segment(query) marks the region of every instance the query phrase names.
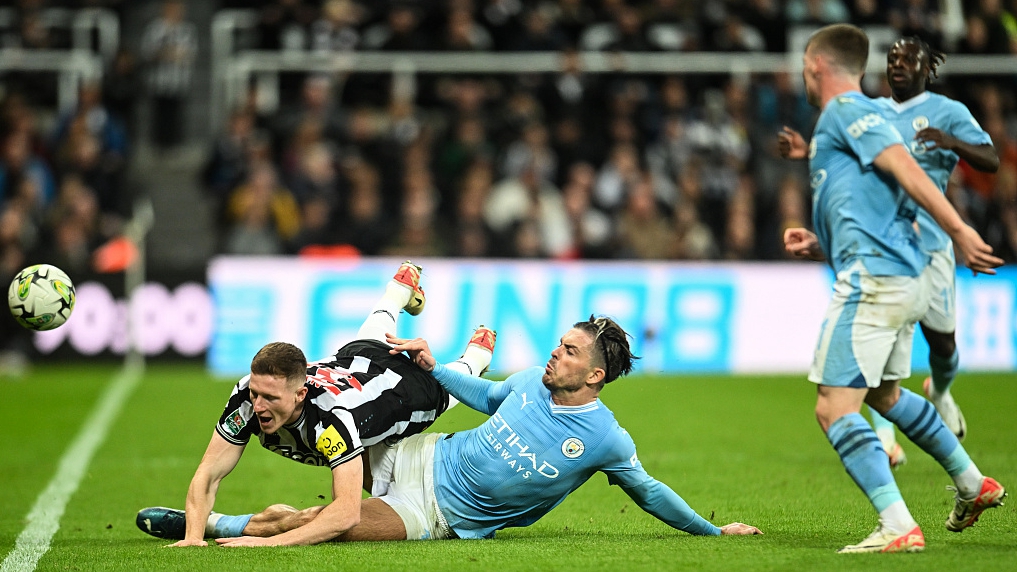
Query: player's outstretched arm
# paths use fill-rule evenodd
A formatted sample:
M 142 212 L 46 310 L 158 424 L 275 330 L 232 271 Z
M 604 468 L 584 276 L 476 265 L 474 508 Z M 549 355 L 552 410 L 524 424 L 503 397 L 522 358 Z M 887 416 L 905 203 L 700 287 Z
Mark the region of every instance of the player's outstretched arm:
M 784 126 L 778 134 L 778 149 L 782 158 L 793 160 L 803 160 L 807 157 L 808 149 L 808 145 L 801 134 L 790 127 Z
M 361 522 L 361 490 L 363 483 L 363 464 L 360 457 L 355 457 L 332 469 L 333 481 L 333 501 L 322 509 L 310 522 L 278 535 L 266 537 L 245 536 L 236 538 L 221 538 L 215 540 L 219 545 L 232 547 L 255 546 L 291 546 L 320 544 L 337 538 Z
M 207 546 L 204 539 L 206 523 L 213 507 L 219 483 L 238 463 L 245 447 L 232 444 L 225 440 L 218 433 L 214 433 L 189 486 L 185 503 L 186 523 L 185 538 L 169 546 L 175 547 L 194 546 Z
M 915 135 L 915 139 L 925 144 L 927 148 L 940 148 L 954 152 L 974 168 L 979 171 L 993 173 L 998 170 L 1000 163 L 997 153 L 993 145 L 989 144 L 974 145 L 963 141 L 939 129 L 929 127 L 918 131 Z
M 719 528 L 709 522 L 697 513 L 676 493 L 669 487 L 644 473 L 645 479 L 633 486 L 622 485 L 624 491 L 645 511 L 673 527 L 695 535 L 742 535 L 763 534 L 758 528 L 740 523 L 732 523 Z
M 996 274 L 993 269 L 1002 265 L 1004 260 L 992 255 L 993 248 L 985 243 L 977 232 L 963 221 L 953 207 L 918 164 L 914 160 L 903 145 L 895 144 L 886 148 L 875 158 L 874 165 L 882 171 L 892 174 L 903 189 L 923 208 L 930 214 L 941 228 L 948 233 L 965 258 L 966 265 L 975 273 Z
M 784 243 L 786 251 L 790 254 L 798 258 L 803 258 L 818 261 L 825 261 L 826 259 L 819 244 L 817 236 L 810 231 L 804 228 L 787 228 L 784 233 Z
M 490 415 L 494 413 L 510 392 L 511 384 L 507 382 L 498 383 L 485 379 L 468 375 L 446 368 L 437 362 L 431 353 L 426 341 L 421 338 L 408 340 L 386 335 L 386 341 L 394 346 L 389 352 L 394 354 L 405 351 L 418 366 L 431 373 L 445 389 L 457 399 L 471 408 Z

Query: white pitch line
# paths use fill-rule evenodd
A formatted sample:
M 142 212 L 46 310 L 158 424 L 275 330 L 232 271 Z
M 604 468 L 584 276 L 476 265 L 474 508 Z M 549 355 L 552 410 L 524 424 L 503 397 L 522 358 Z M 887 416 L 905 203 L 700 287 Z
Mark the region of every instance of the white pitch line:
M 140 361 L 128 359 L 122 371 L 113 380 L 84 424 L 76 439 L 69 446 L 61 459 L 57 472 L 46 488 L 39 496 L 27 517 L 28 524 L 17 539 L 15 548 L 0 565 L 0 572 L 29 572 L 34 570 L 39 560 L 49 549 L 51 540 L 59 528 L 61 518 L 70 499 L 76 491 L 95 452 L 105 439 L 110 425 L 118 415 L 122 406 L 142 378 L 143 366 Z

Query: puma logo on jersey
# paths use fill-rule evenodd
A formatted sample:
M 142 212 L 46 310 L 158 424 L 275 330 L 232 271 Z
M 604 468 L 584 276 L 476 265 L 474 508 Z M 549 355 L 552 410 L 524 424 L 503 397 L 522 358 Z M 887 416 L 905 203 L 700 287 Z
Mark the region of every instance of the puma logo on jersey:
M 526 395 L 526 393 L 522 393 L 522 403 L 520 409 L 524 409 L 526 405 L 533 403 L 532 401 L 528 401 Z

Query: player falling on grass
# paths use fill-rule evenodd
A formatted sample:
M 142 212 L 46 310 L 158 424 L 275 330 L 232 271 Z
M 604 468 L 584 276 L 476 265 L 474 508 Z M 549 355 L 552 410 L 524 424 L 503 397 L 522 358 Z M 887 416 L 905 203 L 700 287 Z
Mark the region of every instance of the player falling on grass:
M 932 49 L 921 39 L 907 36 L 894 44 L 887 53 L 886 73 L 892 96 L 875 100 L 883 109 L 883 115 L 903 135 L 913 157 L 944 194 L 950 177 L 960 158 L 979 171 L 994 172 L 999 168 L 999 160 L 990 137 L 979 125 L 965 105 L 947 97 L 926 91 L 946 57 L 943 53 Z M 962 441 L 967 431 L 964 417 L 949 391 L 958 370 L 958 356 L 955 338 L 955 265 L 953 247 L 950 238 L 922 208 L 917 215 L 922 247 L 931 257 L 929 272 L 932 284 L 930 308 L 919 323 L 930 348 L 929 361 L 931 376 L 924 381 L 924 391 L 953 433 Z M 893 424 L 870 409 L 875 430 L 888 454 L 892 468 L 906 463 L 906 457 L 896 438 Z M 786 127 L 781 135 L 781 152 L 788 159 L 805 159 L 808 147 L 799 133 Z
M 476 428 L 451 434 L 428 433 L 412 436 L 393 445 L 380 444 L 370 449 L 374 497 L 362 501 L 360 524 L 335 539 L 342 541 L 369 540 L 475 539 L 493 537 L 498 529 L 532 525 L 598 471 L 606 473 L 610 482 L 620 486 L 643 509 L 672 527 L 697 535 L 738 535 L 761 534 L 755 527 L 735 522 L 719 528 L 702 518 L 670 488 L 649 476 L 638 459 L 633 441 L 598 397 L 604 385 L 631 371 L 633 360 L 625 331 L 609 318 L 590 318 L 566 332 L 545 366 L 527 369 L 498 384 L 437 363 L 424 340 L 387 339 L 394 345 L 392 352 L 406 351 L 423 370 L 430 372 L 455 398 L 492 417 Z M 314 517 L 322 507 L 269 511 L 282 531 Z M 289 532 L 270 537 L 217 538 L 218 543 L 228 546 L 290 545 L 294 539 Z M 260 534 L 257 530 L 245 529 L 245 535 Z
M 400 309 L 417 316 L 425 305 L 424 291 L 419 287 L 420 269 L 408 261 L 401 266 L 357 334 L 356 339 L 325 360 L 308 364 L 301 349 L 287 343 L 271 343 L 262 348 L 252 360 L 251 373 L 237 383 L 191 483 L 186 497 L 186 512 L 158 507 L 141 510 L 136 521 L 141 530 L 158 537 L 180 539 L 174 546 L 205 545 L 205 535 L 239 534 L 245 528 L 268 535 L 277 530 L 272 514 L 287 514 L 284 506 L 260 515 L 223 516 L 211 512 L 220 482 L 237 464 L 249 440 L 255 436 L 265 448 L 301 463 L 331 468 L 333 501 L 286 534 L 288 544 L 311 544 L 337 537 L 360 523 L 361 488 L 369 487 L 364 448 L 419 433 L 456 402 L 432 377 L 420 371 L 405 355 L 392 355 L 385 341 L 386 332 L 394 332 Z M 449 368 L 479 374 L 490 364 L 495 341 L 494 332 L 481 326 L 474 334 L 463 357 Z
M 868 38 L 862 30 L 852 25 L 838 24 L 821 28 L 810 37 L 805 50 L 803 74 L 808 101 L 822 110 L 809 147 L 810 174 L 813 191 L 813 233 L 803 228 L 785 230 L 785 249 L 796 256 L 828 261 L 836 274 L 833 297 L 826 314 L 809 379 L 818 384 L 816 413 L 819 423 L 850 474 L 880 515 L 876 531 L 859 543 L 841 548 L 842 553 L 920 551 L 926 546 L 923 533 L 902 499 L 880 440 L 859 412 L 864 402 L 880 413 L 944 467 L 956 484 L 955 506 L 946 519 L 946 529 L 958 532 L 973 524 L 985 509 L 1001 505 L 1006 492 L 998 482 L 982 475 L 931 403 L 900 386 L 900 379 L 910 376 L 910 353 L 915 322 L 927 313 L 930 297 L 929 257 L 922 249 L 914 224 L 918 202 L 951 237 L 972 271 L 990 273 L 1002 263 L 974 229 L 965 224 L 944 196 L 909 153 L 899 132 L 883 116 L 881 106 L 861 93 L 860 84 L 868 53 Z

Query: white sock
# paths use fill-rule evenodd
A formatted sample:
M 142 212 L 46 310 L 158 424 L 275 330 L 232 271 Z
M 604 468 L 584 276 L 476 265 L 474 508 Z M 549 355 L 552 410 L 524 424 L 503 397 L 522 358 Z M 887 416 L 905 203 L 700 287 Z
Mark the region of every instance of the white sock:
M 885 451 L 890 452 L 896 443 L 895 431 L 892 427 L 885 429 L 880 429 L 875 431 Z
M 402 284 L 392 280 L 387 284 L 385 293 L 376 304 L 358 332 L 357 339 L 363 340 L 368 339 L 385 342 L 385 333 L 396 334 L 397 319 L 401 310 L 409 302 L 412 290 Z
M 215 533 L 215 527 L 218 522 L 223 516 L 223 515 L 215 512 L 211 512 L 206 523 L 205 532 L 205 537 L 214 537 Z
M 902 534 L 908 532 L 918 525 L 912 516 L 903 500 L 899 500 L 894 502 L 879 513 L 879 517 L 882 528 L 893 532 Z
M 977 496 L 981 490 L 982 483 L 984 476 L 979 470 L 973 461 L 969 467 L 953 478 L 959 494 L 962 499 L 969 500 Z

